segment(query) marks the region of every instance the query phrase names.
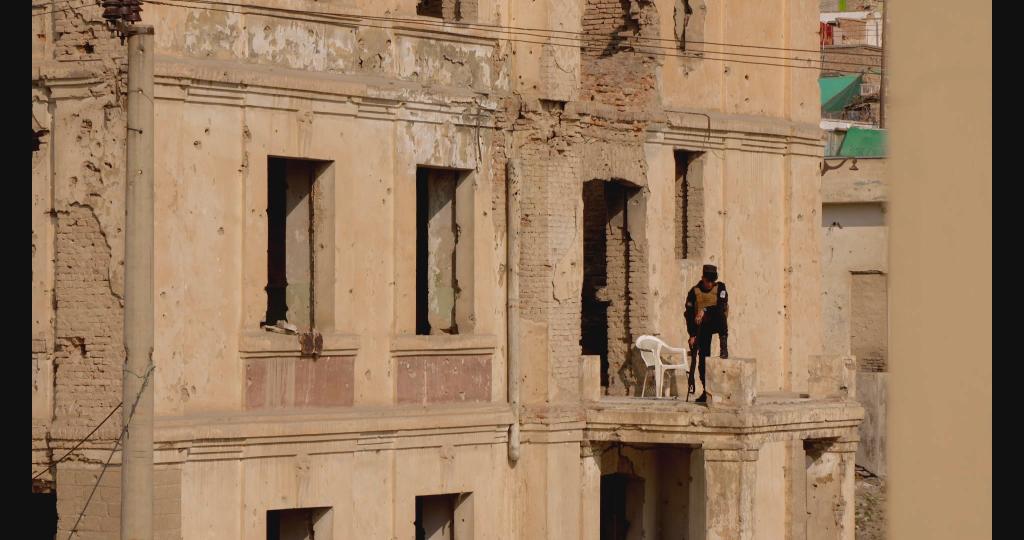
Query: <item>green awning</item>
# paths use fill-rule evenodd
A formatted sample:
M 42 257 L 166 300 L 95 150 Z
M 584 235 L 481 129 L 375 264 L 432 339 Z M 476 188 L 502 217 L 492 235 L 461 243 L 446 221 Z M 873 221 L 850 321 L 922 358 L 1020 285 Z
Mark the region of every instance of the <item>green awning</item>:
M 819 79 L 820 95 L 821 104 L 823 112 L 839 112 L 852 102 L 855 97 L 859 95 L 861 79 L 861 74 L 835 77 L 824 77 Z
M 885 130 L 879 129 L 867 129 L 851 127 L 847 131 L 844 139 L 838 153 L 838 156 L 847 157 L 885 157 Z

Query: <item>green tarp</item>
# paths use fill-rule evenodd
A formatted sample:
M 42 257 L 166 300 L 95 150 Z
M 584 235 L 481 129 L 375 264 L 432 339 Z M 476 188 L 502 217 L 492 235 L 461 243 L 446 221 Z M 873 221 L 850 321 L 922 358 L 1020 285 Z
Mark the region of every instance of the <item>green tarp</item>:
M 824 112 L 840 112 L 848 105 L 852 102 L 855 97 L 859 95 L 861 79 L 862 76 L 858 74 L 835 77 L 825 77 L 819 79 L 820 95 L 822 110 Z
M 866 129 L 851 127 L 847 131 L 837 156 L 848 157 L 885 157 L 885 130 L 877 129 Z

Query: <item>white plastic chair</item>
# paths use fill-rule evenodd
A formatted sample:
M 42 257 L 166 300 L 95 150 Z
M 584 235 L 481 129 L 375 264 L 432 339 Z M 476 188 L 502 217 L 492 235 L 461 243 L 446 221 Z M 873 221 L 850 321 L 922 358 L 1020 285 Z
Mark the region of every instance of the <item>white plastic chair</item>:
M 647 380 L 652 367 L 654 372 L 656 387 L 656 397 L 661 397 L 664 373 L 670 370 L 681 370 L 688 375 L 688 351 L 683 348 L 671 347 L 659 338 L 648 335 L 642 335 L 637 338 L 635 343 L 648 370 L 646 372 L 641 396 L 645 395 Z M 682 362 L 678 364 L 663 364 L 661 358 L 662 349 L 673 353 L 682 354 Z

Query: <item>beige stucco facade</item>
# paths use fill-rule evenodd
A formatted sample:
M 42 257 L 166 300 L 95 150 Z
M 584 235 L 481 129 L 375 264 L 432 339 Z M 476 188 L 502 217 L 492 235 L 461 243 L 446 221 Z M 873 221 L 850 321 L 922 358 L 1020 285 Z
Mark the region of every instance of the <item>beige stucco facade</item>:
M 853 538 L 853 462 L 863 410 L 855 400 L 855 370 L 821 306 L 822 290 L 831 278 L 821 254 L 821 134 L 814 60 L 762 65 L 695 57 L 675 43 L 676 0 L 461 1 L 461 23 L 416 14 L 415 0 L 147 2 L 143 20 L 155 26 L 155 363 L 156 519 L 157 538 L 264 538 L 271 511 L 330 507 L 330 538 L 414 538 L 419 497 L 459 493 L 460 538 L 601 538 L 602 514 L 631 514 L 628 538 Z M 33 12 L 33 130 L 46 130 L 33 157 L 33 471 L 57 495 L 60 535 L 69 533 L 119 432 L 120 411 L 67 460 L 52 465 L 120 403 L 124 219 L 124 54 L 91 5 L 72 13 L 40 3 Z M 261 328 L 268 306 L 271 159 L 315 160 L 310 216 L 312 317 L 324 343 L 319 356 L 303 355 L 297 337 Z M 685 381 L 673 379 L 672 399 L 639 398 L 644 367 L 630 344 L 641 334 L 656 334 L 672 345 L 684 343 L 683 301 L 705 263 L 716 264 L 731 293 L 731 358 L 708 360 L 709 405 L 685 402 Z M 818 43 L 817 4 L 806 0 L 754 3 L 691 1 L 703 41 L 814 50 Z M 449 246 L 456 286 L 428 296 L 430 311 L 445 305 L 459 324 L 456 334 L 422 333 L 420 313 L 422 269 L 419 168 L 456 170 L 459 178 L 451 203 L 452 237 L 426 236 L 423 250 Z M 700 159 L 700 210 L 685 217 L 699 229 L 700 251 L 680 258 L 679 151 Z M 117 538 L 118 453 L 77 529 L 80 538 Z M 594 297 L 605 303 L 602 355 L 581 349 L 589 313 L 580 296 L 599 277 Z M 602 509 L 602 491 L 612 492 L 624 481 L 624 509 Z M 584 199 L 584 183 L 595 180 L 604 194 L 599 212 Z M 607 256 L 594 267 L 583 246 L 597 234 Z
M 888 195 L 885 158 L 826 158 L 823 162 L 822 179 L 823 227 L 822 246 L 822 311 L 827 354 L 855 355 L 858 365 L 858 400 L 865 409 L 865 417 L 860 429 L 857 463 L 878 476 L 886 476 L 886 413 L 889 363 L 888 352 L 888 233 L 886 214 Z

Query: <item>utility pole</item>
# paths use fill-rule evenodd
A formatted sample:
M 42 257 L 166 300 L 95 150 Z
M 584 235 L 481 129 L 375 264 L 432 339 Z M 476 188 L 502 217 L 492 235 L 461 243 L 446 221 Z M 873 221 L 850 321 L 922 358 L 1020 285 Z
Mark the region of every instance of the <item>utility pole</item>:
M 141 4 L 138 0 L 105 0 L 103 15 L 127 44 L 128 76 L 126 149 L 124 343 L 126 356 L 123 371 L 122 415 L 121 540 L 153 540 L 153 411 L 154 282 L 154 27 L 147 25 L 134 25 L 140 20 Z
M 124 338 L 126 358 L 123 374 L 122 418 L 125 432 L 122 453 L 121 540 L 152 540 L 153 492 L 153 399 L 154 287 L 154 193 L 153 170 L 154 141 L 153 88 L 153 26 L 126 26 L 128 46 L 127 184 L 126 189 Z

